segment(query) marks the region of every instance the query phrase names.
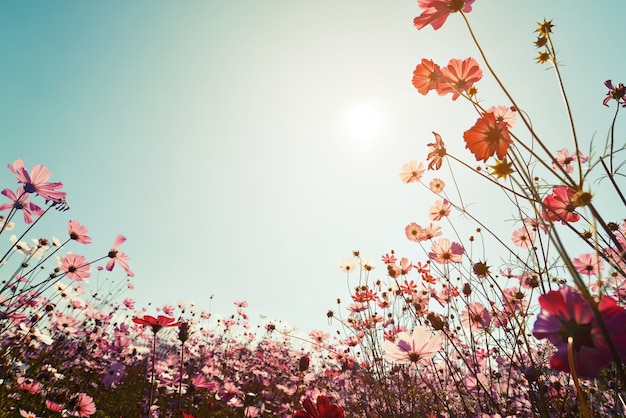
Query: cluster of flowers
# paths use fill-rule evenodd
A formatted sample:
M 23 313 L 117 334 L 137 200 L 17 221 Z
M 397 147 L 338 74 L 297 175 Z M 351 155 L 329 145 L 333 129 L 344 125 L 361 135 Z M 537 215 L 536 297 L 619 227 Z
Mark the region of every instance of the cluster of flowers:
M 331 311 L 329 315 L 340 320 L 351 347 L 349 351 L 369 374 L 373 397 L 380 401 L 367 413 L 394 416 L 591 416 L 591 407 L 599 415 L 623 415 L 626 380 L 622 363 L 626 358 L 626 275 L 625 271 L 626 221 L 613 218 L 612 208 L 626 204 L 618 183 L 613 161 L 624 148 L 615 148 L 614 129 L 619 108 L 626 107 L 626 87 L 605 81 L 608 91 L 602 105 L 617 105 L 606 144 L 595 159 L 582 152 L 561 78 L 552 37 L 554 26 L 550 20 L 539 23 L 535 45 L 540 50 L 537 63 L 551 63 L 562 89 L 572 134 L 571 148 L 552 150 L 533 127 L 528 112 L 517 103 L 495 73 L 474 34 L 466 14 L 472 11 L 473 0 L 418 0 L 423 12 L 413 21 L 418 30 L 430 25 L 437 31 L 452 13 L 460 14 L 486 68 L 509 102 L 485 108 L 478 96 L 478 85 L 484 74 L 476 58 L 451 59 L 445 68 L 428 59 L 422 59 L 413 72 L 412 84 L 422 96 L 434 91 L 439 95 L 465 99 L 478 114 L 475 124 L 461 134 L 465 145 L 479 165 L 474 167 L 448 150 L 441 135 L 434 131 L 423 161 L 411 160 L 402 167 L 400 181 L 420 185 L 435 197 L 426 227 L 412 221 L 405 227 L 405 237 L 419 249 L 418 258 L 398 257 L 394 251 L 381 256 L 385 269 L 378 278 L 374 277 L 375 263 L 362 257 L 358 251 L 339 265 L 347 275 L 352 300 L 346 318 Z M 500 197 L 499 213 L 509 208 L 518 227 L 502 232 L 503 222 L 491 213 L 483 221 L 478 207 L 470 209 L 454 174 L 462 169 L 464 181 L 472 173 L 492 204 Z M 594 197 L 590 188 L 602 180 L 611 183 L 607 193 Z M 460 224 L 452 219 L 456 212 L 463 223 L 472 225 L 473 231 L 464 237 Z M 487 263 L 487 258 L 504 260 L 496 270 Z M 426 171 L 439 175 L 426 181 Z M 445 164 L 450 174 L 440 174 Z

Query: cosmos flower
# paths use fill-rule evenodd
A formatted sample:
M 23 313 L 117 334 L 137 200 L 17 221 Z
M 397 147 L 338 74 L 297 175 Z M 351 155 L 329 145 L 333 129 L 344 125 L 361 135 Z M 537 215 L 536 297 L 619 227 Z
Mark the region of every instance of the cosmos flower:
M 65 199 L 66 193 L 58 190 L 64 186 L 59 182 L 47 182 L 51 175 L 50 171 L 44 166 L 40 165 L 36 165 L 32 167 L 30 174 L 24 166 L 23 160 L 20 158 L 15 161 L 12 166 L 10 163 L 7 167 L 12 171 L 18 182 L 24 185 L 24 190 L 28 193 L 36 193 L 48 201 L 60 203 Z
M 24 191 L 23 187 L 19 186 L 16 193 L 9 189 L 4 189 L 1 193 L 12 201 L 12 205 L 8 203 L 0 204 L 0 211 L 11 210 L 11 209 L 20 210 L 23 212 L 24 221 L 27 225 L 34 221 L 34 216 L 41 216 L 44 212 L 40 207 L 33 203 L 28 201 L 27 200 L 30 194 Z
M 444 95 L 448 93 L 452 93 L 452 100 L 456 100 L 461 94 L 466 92 L 477 82 L 482 78 L 483 74 L 477 62 L 474 58 L 469 57 L 464 59 L 451 59 L 446 67 L 441 69 L 442 79 L 438 86 L 437 91 L 440 95 Z
M 172 327 L 179 326 L 181 322 L 176 322 L 174 318 L 169 317 L 160 315 L 156 318 L 150 315 L 145 315 L 142 317 L 135 317 L 131 320 L 137 324 L 146 326 L 150 326 L 155 334 L 165 327 Z
M 86 235 L 88 231 L 87 227 L 81 224 L 76 220 L 70 220 L 68 223 L 68 233 L 71 239 L 83 244 L 91 244 L 91 238 Z
M 401 180 L 405 183 L 418 182 L 420 181 L 425 171 L 422 161 L 418 164 L 416 160 L 411 160 L 410 162 L 403 165 L 400 175 Z
M 442 238 L 433 244 L 429 253 L 430 259 L 440 264 L 456 263 L 460 262 L 464 253 L 463 247 L 459 244 L 455 242 L 451 243 L 448 239 Z
M 122 235 L 118 235 L 115 240 L 113 246 L 108 254 L 109 260 L 106 265 L 106 270 L 111 271 L 115 265 L 116 260 L 120 265 L 126 272 L 128 276 L 133 277 L 134 273 L 129 269 L 128 261 L 129 257 L 124 253 L 119 251 L 118 249 L 121 244 L 125 242 L 126 238 Z
M 414 19 L 414 26 L 419 30 L 430 24 L 434 30 L 438 30 L 445 22 L 450 14 L 461 11 L 464 13 L 470 13 L 472 9 L 471 5 L 475 0 L 418 0 L 418 6 L 423 10 L 422 14 Z
M 614 86 L 611 80 L 606 80 L 604 84 L 609 90 L 606 95 L 603 101 L 603 105 L 608 106 L 609 100 L 616 100 L 617 103 L 623 107 L 626 107 L 626 86 L 622 83 L 620 83 L 616 86 Z
M 466 148 L 470 150 L 474 155 L 477 161 L 481 160 L 485 161 L 495 154 L 499 160 L 503 160 L 512 141 L 510 137 L 506 123 L 497 121 L 494 113 L 489 112 L 484 114 L 478 119 L 473 127 L 466 131 L 463 136 L 466 143 Z
M 89 264 L 84 256 L 72 253 L 69 253 L 62 259 L 61 264 L 61 269 L 65 272 L 67 277 L 75 281 L 85 282 L 90 276 L 90 269 L 91 269 Z
M 442 347 L 443 340 L 440 335 L 433 335 L 428 327 L 420 326 L 416 326 L 411 335 L 407 332 L 399 332 L 394 342 L 386 340 L 382 342 L 382 347 L 385 351 L 384 358 L 394 363 L 419 365 L 420 364 L 427 364 Z
M 426 95 L 431 90 L 436 90 L 438 87 L 442 80 L 441 70 L 439 66 L 432 61 L 424 58 L 416 67 L 413 73 L 412 84 L 422 95 Z
M 560 168 L 564 170 L 567 174 L 571 174 L 574 170 L 573 163 L 580 160 L 580 163 L 584 163 L 588 161 L 588 156 L 583 155 L 579 150 L 577 154 L 569 154 L 567 147 L 562 149 L 557 151 L 555 160 L 552 162 L 552 166 L 556 171 Z
M 566 186 L 560 186 L 553 189 L 551 194 L 550 194 L 543 199 L 544 208 L 542 212 L 544 219 L 552 221 L 560 221 L 564 224 L 571 222 L 576 222 L 580 219 L 580 215 L 575 212 L 576 208 L 572 199 L 576 195 L 576 191 Z
M 474 302 L 469 304 L 461 313 L 461 317 L 462 325 L 467 328 L 476 328 L 481 329 L 488 328 L 491 323 L 491 315 L 489 311 L 482 303 L 478 302 Z
M 428 161 L 428 170 L 440 170 L 443 160 L 446 155 L 446 150 L 445 146 L 441 137 L 438 133 L 434 132 L 433 133 L 435 137 L 435 143 L 427 143 L 428 149 L 428 153 L 427 157 Z
M 556 347 L 557 351 L 550 360 L 551 367 L 559 371 L 570 372 L 570 367 L 567 356 L 568 338 L 573 337 L 574 358 L 579 374 L 586 377 L 595 377 L 603 367 L 609 364 L 612 359 L 607 343 L 592 310 L 580 293 L 571 287 L 566 286 L 556 290 L 552 290 L 538 298 L 542 309 L 534 325 L 533 334 L 538 339 L 546 338 Z M 626 311 L 611 298 L 603 295 L 598 307 L 616 348 L 621 351 L 622 357 L 626 349 Z
M 308 398 L 303 401 L 303 405 L 304 410 L 297 411 L 295 414 L 295 418 L 344 418 L 344 411 L 338 406 L 330 403 L 329 399 L 325 396 L 321 395 L 317 397 L 317 404 L 315 404 Z

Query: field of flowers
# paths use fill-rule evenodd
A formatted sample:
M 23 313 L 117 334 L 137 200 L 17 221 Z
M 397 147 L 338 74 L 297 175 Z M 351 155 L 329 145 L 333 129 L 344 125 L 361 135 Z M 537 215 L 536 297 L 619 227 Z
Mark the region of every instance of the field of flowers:
M 340 263 L 350 291 L 326 317 L 340 329 L 336 338 L 321 330 L 311 330 L 306 340 L 276 321 L 260 326 L 249 321 L 245 301 L 234 301 L 233 312 L 220 317 L 197 306 L 140 307 L 124 295 L 134 276 L 122 247 L 126 239 L 122 234 L 93 261 L 80 254 L 82 245 L 91 245 L 88 228 L 73 218 L 62 228 L 62 239 L 35 236 L 40 220 L 71 213 L 62 182 L 51 181 L 51 172 L 43 165 L 26 166 L 20 157 L 7 165 L 18 184 L 1 190 L 6 202 L 0 204 L 0 239 L 5 243 L 0 252 L 0 417 L 504 417 L 626 416 L 626 308 L 626 220 L 613 218 L 626 204 L 621 188 L 624 144 L 616 128 L 620 109 L 626 108 L 626 86 L 607 80 L 595 80 L 607 90 L 592 106 L 604 106 L 614 115 L 604 142 L 590 143 L 577 135 L 557 55 L 554 23 L 543 19 L 536 28 L 537 66 L 553 70 L 571 132 L 568 148 L 553 149 L 533 126 L 531 111 L 521 106 L 501 81 L 474 34 L 469 18 L 474 0 L 418 0 L 421 13 L 414 21 L 416 29 L 440 29 L 449 17 L 463 20 L 476 47 L 476 57 L 452 58 L 445 65 L 426 58 L 417 63 L 411 83 L 420 95 L 435 93 L 466 104 L 476 112 L 476 122 L 453 139 L 433 131 L 421 158 L 408 161 L 400 170 L 400 180 L 433 202 L 421 220 L 407 220 L 405 236 L 416 248 L 410 255 L 388 250 L 375 263 L 357 251 Z M 486 220 L 456 181 L 462 177 L 480 185 L 488 200 L 516 216 L 509 224 Z M 479 96 L 480 81 L 489 76 L 507 99 L 503 104 Z M 92 277 L 111 277 L 112 286 L 95 291 L 85 283 Z M 467 236 L 450 217 L 458 213 L 473 232 Z M 463 141 L 466 153 L 457 156 L 446 143 Z

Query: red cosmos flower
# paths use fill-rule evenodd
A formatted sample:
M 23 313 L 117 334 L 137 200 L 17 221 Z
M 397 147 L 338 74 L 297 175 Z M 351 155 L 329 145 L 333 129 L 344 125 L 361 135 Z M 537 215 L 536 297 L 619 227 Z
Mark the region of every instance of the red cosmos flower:
M 68 223 L 68 232 L 70 239 L 75 240 L 83 244 L 91 244 L 91 238 L 86 235 L 88 231 L 87 227 L 81 224 L 76 220 L 70 220 Z
M 472 8 L 471 6 L 474 0 L 418 0 L 418 6 L 424 10 L 421 15 L 414 19 L 414 25 L 418 30 L 430 24 L 434 30 L 438 30 L 446 21 L 450 13 L 453 13 L 461 11 L 465 13 L 471 12 Z
M 483 74 L 477 62 L 474 58 L 469 57 L 463 60 L 457 59 L 451 59 L 446 67 L 440 70 L 442 79 L 437 88 L 438 95 L 444 95 L 451 92 L 453 93 L 452 100 L 456 100 L 460 95 L 468 90 L 477 82 L 481 79 Z
M 442 80 L 441 70 L 440 67 L 431 60 L 423 58 L 420 64 L 417 65 L 413 73 L 412 84 L 422 95 L 426 95 L 431 90 L 437 89 Z
M 49 170 L 44 166 L 38 165 L 33 166 L 30 175 L 24 166 L 23 160 L 20 158 L 15 161 L 13 165 L 9 164 L 8 167 L 13 173 L 17 180 L 24 185 L 24 190 L 28 193 L 36 193 L 45 199 L 56 203 L 60 203 L 64 200 L 66 193 L 57 190 L 63 187 L 62 182 L 47 182 L 51 174 Z
M 132 320 L 134 323 L 146 326 L 150 326 L 155 334 L 160 331 L 164 327 L 172 327 L 179 326 L 181 322 L 175 322 L 175 319 L 167 316 L 160 315 L 156 318 L 150 315 L 144 315 L 142 318 L 134 317 Z
M 443 141 L 441 137 L 438 133 L 434 132 L 433 133 L 435 137 L 435 142 L 427 144 L 428 148 L 428 153 L 427 158 L 429 162 L 428 167 L 429 170 L 439 170 L 441 167 L 443 159 L 446 155 L 446 149 L 444 145 Z
M 566 286 L 558 290 L 551 291 L 539 297 L 539 302 L 542 308 L 533 329 L 533 335 L 540 339 L 546 338 L 557 348 L 557 352 L 551 357 L 550 364 L 552 368 L 566 372 L 571 372 L 567 356 L 568 337 L 573 337 L 574 359 L 580 376 L 592 377 L 597 376 L 600 370 L 612 360 L 606 341 L 591 309 L 582 296 L 575 289 Z M 598 307 L 616 348 L 621 351 L 622 358 L 626 353 L 626 311 L 617 305 L 614 299 L 603 295 Z
M 126 254 L 119 251 L 118 248 L 126 239 L 124 235 L 118 235 L 115 240 L 112 249 L 109 251 L 108 256 L 110 259 L 106 265 L 106 270 L 112 271 L 116 261 L 119 263 L 126 272 L 128 276 L 133 277 L 134 273 L 130 270 L 127 261 L 129 258 Z
M 295 413 L 295 418 L 344 418 L 345 416 L 343 410 L 338 406 L 330 403 L 329 399 L 325 396 L 321 395 L 317 397 L 317 406 L 308 398 L 304 400 L 302 405 L 304 409 Z
M 473 127 L 465 132 L 463 136 L 466 143 L 466 148 L 472 152 L 478 161 L 482 160 L 486 162 L 488 158 L 496 154 L 499 160 L 503 160 L 508 151 L 509 145 L 513 142 L 510 138 L 506 122 L 498 122 L 494 114 L 490 112 L 485 114 L 478 119 Z
M 576 195 L 576 191 L 566 186 L 560 186 L 553 189 L 551 194 L 545 197 L 542 202 L 544 206 L 542 213 L 544 220 L 559 221 L 564 225 L 569 222 L 576 222 L 580 219 L 580 215 L 575 212 L 576 207 L 572 200 L 573 196 Z

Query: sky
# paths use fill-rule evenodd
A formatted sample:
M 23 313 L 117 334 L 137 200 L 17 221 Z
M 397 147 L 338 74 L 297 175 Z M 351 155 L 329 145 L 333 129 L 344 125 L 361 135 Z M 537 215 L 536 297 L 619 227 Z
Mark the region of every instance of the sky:
M 474 124 L 477 114 L 465 103 L 430 94 L 424 98 L 411 85 L 412 71 L 423 57 L 445 65 L 450 58 L 479 57 L 459 16 L 453 14 L 438 32 L 429 27 L 417 32 L 411 22 L 420 12 L 416 1 L 255 1 L 136 1 L 1 2 L 0 7 L 0 123 L 3 165 L 22 157 L 27 167 L 40 163 L 51 169 L 53 181 L 62 181 L 72 210 L 47 218 L 38 233 L 65 237 L 67 220 L 76 219 L 88 227 L 93 245 L 67 248 L 93 259 L 106 253 L 118 233 L 128 237 L 121 249 L 129 255 L 135 289 L 125 294 L 153 314 L 155 307 L 184 301 L 226 316 L 234 311 L 234 300 L 247 300 L 253 322 L 262 315 L 308 329 L 327 327 L 326 310 L 336 308 L 336 298 L 348 299 L 348 284 L 337 264 L 355 250 L 378 263 L 375 275 L 386 276 L 379 257 L 392 249 L 417 261 L 424 258 L 404 237 L 404 226 L 413 221 L 424 223 L 433 198 L 422 189 L 401 184 L 398 175 L 403 164 L 413 159 L 424 160 L 434 130 L 443 136 L 451 150 L 472 160 L 462 144 L 462 132 Z M 564 0 L 512 2 L 477 0 L 468 18 L 497 72 L 556 150 L 565 146 L 566 120 L 552 73 L 534 62 L 536 21 L 553 18 L 557 48 L 581 138 L 604 140 L 613 113 L 601 106 L 605 79 L 625 82 L 626 59 L 622 53 L 624 1 L 604 0 L 601 8 Z M 486 104 L 508 104 L 487 76 L 478 86 Z M 478 204 L 486 198 L 479 185 L 463 178 L 459 184 Z M 8 169 L 0 177 L 3 187 L 16 187 Z

